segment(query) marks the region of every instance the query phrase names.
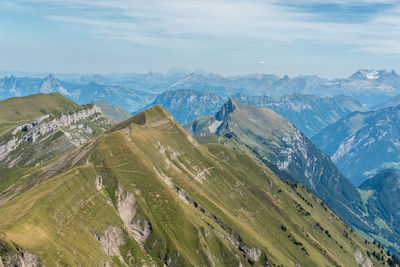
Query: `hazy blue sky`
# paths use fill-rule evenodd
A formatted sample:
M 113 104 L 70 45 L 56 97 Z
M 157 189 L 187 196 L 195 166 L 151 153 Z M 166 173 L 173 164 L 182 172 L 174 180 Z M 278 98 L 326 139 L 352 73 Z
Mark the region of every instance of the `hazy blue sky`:
M 83 72 L 88 73 L 165 71 L 172 67 L 199 69 L 223 74 L 250 73 L 254 72 L 296 75 L 301 74 L 317 74 L 327 77 L 347 76 L 359 68 L 399 69 L 400 55 L 400 1 L 386 0 L 300 0 L 296 1 L 282 0 L 261 1 L 238 0 L 72 0 L 0 0 L 0 69 L 48 72 Z

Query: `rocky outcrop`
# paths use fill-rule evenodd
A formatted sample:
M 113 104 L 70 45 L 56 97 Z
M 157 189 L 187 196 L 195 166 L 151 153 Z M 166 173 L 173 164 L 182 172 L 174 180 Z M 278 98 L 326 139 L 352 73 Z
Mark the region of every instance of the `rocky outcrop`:
M 55 75 L 50 74 L 42 81 L 39 91 L 46 94 L 53 92 L 58 92 L 64 95 L 72 97 L 70 96 L 72 96 L 70 92 L 62 86 L 60 82 L 53 76 Z
M 29 267 L 44 266 L 40 261 L 36 255 L 32 254 L 27 251 L 23 250 L 22 248 L 16 247 L 16 253 L 13 253 L 9 252 L 7 248 L 0 241 L 0 267 Z
M 116 195 L 117 202 L 118 208 L 117 206 L 118 213 L 120 217 L 124 223 L 125 228 L 128 232 L 139 244 L 144 251 L 144 245 L 147 239 L 151 233 L 152 229 L 150 222 L 143 216 L 139 216 L 139 207 L 136 200 L 135 196 L 121 186 L 120 185 Z
M 106 255 L 111 256 L 111 257 L 115 256 L 119 259 L 121 263 L 125 263 L 123 258 L 120 252 L 120 246 L 121 246 L 125 243 L 123 235 L 123 232 L 120 228 L 113 226 L 108 225 L 106 230 L 104 231 L 104 235 L 100 235 L 96 234 L 94 235 L 96 239 L 100 242 L 102 248 Z M 110 266 L 108 262 L 103 265 L 106 266 Z
M 366 267 L 372 267 L 374 266 L 370 259 L 366 256 L 365 256 L 358 250 L 354 252 L 355 263 L 359 266 Z
M 100 243 L 104 250 L 106 254 L 112 256 L 116 255 L 120 255 L 119 247 L 123 244 L 124 244 L 123 233 L 121 229 L 117 227 L 112 226 L 108 226 L 104 233 L 104 235 L 100 236 L 96 236 L 96 237 Z
M 88 133 L 92 133 L 93 131 L 91 128 L 82 124 L 76 124 L 81 120 L 85 119 L 91 116 L 93 116 L 92 120 L 94 121 L 102 118 L 101 111 L 96 105 L 91 108 L 82 110 L 72 114 L 62 115 L 57 119 L 50 120 L 50 116 L 48 115 L 43 116 L 33 121 L 18 127 L 17 129 L 21 128 L 21 131 L 28 132 L 23 138 L 23 140 L 28 141 L 34 142 L 38 138 L 50 132 L 56 131 L 61 127 L 67 127 L 71 130 L 78 129 L 82 129 Z
M 73 113 L 63 114 L 57 118 L 52 115 L 47 114 L 27 123 L 22 124 L 18 126 L 11 132 L 6 140 L 0 141 L 0 164 L 9 167 L 16 166 L 23 156 L 10 157 L 10 154 L 26 143 L 35 146 L 35 142 L 40 142 L 55 134 L 59 131 L 63 131 L 65 139 L 68 139 L 69 147 L 75 147 L 87 141 L 88 137 L 92 137 L 97 132 L 89 124 L 94 125 L 104 131 L 110 126 L 110 122 L 106 119 L 98 106 L 92 106 Z M 47 144 L 43 144 L 44 150 L 45 148 L 48 154 L 48 150 L 52 150 Z M 60 143 L 56 145 L 57 149 L 64 145 Z M 1 164 L 3 160 L 7 161 Z M 69 149 L 63 148 L 64 151 Z M 61 147 L 59 150 L 62 151 Z

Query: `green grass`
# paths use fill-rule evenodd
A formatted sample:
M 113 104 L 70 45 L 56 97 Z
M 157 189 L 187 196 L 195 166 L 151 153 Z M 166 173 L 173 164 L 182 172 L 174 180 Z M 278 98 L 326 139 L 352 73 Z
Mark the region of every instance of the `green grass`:
M 374 222 L 379 228 L 383 228 L 388 230 L 391 231 L 391 229 L 380 217 L 376 217 L 374 221 Z
M 2 192 L 8 188 L 10 186 L 16 182 L 16 180 L 25 175 L 32 172 L 36 169 L 34 168 L 25 168 L 21 169 L 9 168 L 0 168 L 0 192 Z
M 82 109 L 79 105 L 58 93 L 53 93 L 49 94 L 40 94 L 32 95 L 24 97 L 15 97 L 0 101 L 0 122 L 24 121 L 28 121 L 47 114 L 51 114 L 55 115 L 63 113 L 70 111 L 76 111 Z
M 105 117 L 95 120 L 93 116 L 75 122 L 76 125 L 82 124 L 92 129 L 93 133 L 87 133 L 83 130 L 71 129 L 67 127 L 61 127 L 36 139 L 35 142 L 23 141 L 0 162 L 0 167 L 31 167 L 45 162 L 56 156 L 74 148 L 83 141 L 87 140 L 105 131 L 110 125 Z M 12 132 L 17 126 L 34 119 L 45 114 L 50 114 L 50 116 L 45 122 L 58 118 L 63 114 L 71 114 L 75 112 L 93 107 L 93 104 L 79 105 L 72 101 L 57 93 L 40 94 L 22 97 L 11 98 L 0 102 L 0 144 L 3 144 L 14 138 L 21 138 L 27 133 L 19 130 L 14 136 Z M 17 114 L 11 110 L 18 110 Z
M 0 240 L 13 244 L 35 254 L 46 266 L 67 265 L 99 266 L 107 262 L 115 267 L 125 263 L 155 265 L 162 266 L 165 261 L 174 266 L 239 266 L 261 266 L 266 263 L 288 266 L 299 263 L 303 266 L 354 266 L 354 252 L 359 249 L 365 256 L 367 251 L 379 250 L 373 244 L 364 244 L 364 238 L 352 231 L 316 197 L 303 186 L 283 181 L 268 169 L 248 156 L 217 144 L 201 145 L 178 125 L 163 108 L 156 107 L 144 112 L 145 123 L 117 125 L 112 132 L 99 136 L 93 147 L 81 163 L 19 194 L 0 206 Z M 118 213 L 118 193 L 121 188 L 133 194 L 136 200 L 134 218 L 142 228 L 148 220 L 152 230 L 142 249 L 129 233 Z M 119 255 L 107 255 L 95 236 L 103 236 L 108 226 L 119 227 L 123 233 L 123 244 L 119 246 Z M 258 248 L 260 256 L 256 261 L 243 251 Z M 104 188 L 97 190 L 95 184 L 97 176 L 101 176 Z M 178 188 L 182 191 L 190 201 L 177 193 Z M 371 259 L 377 267 L 383 264 Z
M 373 197 L 374 191 L 375 190 L 367 190 L 357 189 L 360 194 L 361 198 L 363 202 L 364 206 L 367 206 L 368 202 L 368 200 L 372 195 Z

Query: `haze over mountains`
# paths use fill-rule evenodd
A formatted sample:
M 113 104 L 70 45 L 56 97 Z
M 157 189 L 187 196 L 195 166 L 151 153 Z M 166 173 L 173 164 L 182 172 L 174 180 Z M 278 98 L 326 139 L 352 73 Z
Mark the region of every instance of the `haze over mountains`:
M 34 78 L 7 76 L 0 80 L 0 98 L 5 98 L 43 92 L 57 91 L 72 98 L 80 103 L 88 100 L 105 99 L 118 95 L 121 107 L 122 106 L 130 112 L 141 109 L 159 94 L 166 91 L 180 89 L 190 89 L 210 92 L 223 97 L 227 97 L 240 93 L 251 96 L 256 95 L 265 95 L 273 97 L 278 97 L 289 94 L 311 94 L 321 96 L 345 95 L 357 98 L 361 104 L 374 105 L 400 94 L 400 77 L 392 70 L 359 70 L 347 78 L 330 80 L 320 78 L 316 76 L 300 76 L 291 78 L 287 76 L 282 77 L 266 74 L 253 74 L 223 77 L 217 74 L 203 73 L 172 72 L 164 74 L 151 72 L 144 74 L 131 73 L 127 74 L 92 75 L 81 76 L 75 75 L 70 76 L 60 75 L 66 79 L 58 80 L 55 75 L 50 75 L 43 80 L 39 78 Z M 140 98 L 142 105 L 140 108 L 134 98 Z M 128 99 L 121 98 L 126 96 Z
M 400 94 L 399 77 L 394 71 L 374 71 L 360 70 L 346 79 L 326 80 L 315 76 L 283 77 L 256 74 L 224 77 L 215 74 L 172 71 L 166 74 L 157 73 L 69 76 L 59 80 L 53 74 L 43 78 L 18 78 L 11 75 L 0 80 L 0 98 L 9 98 L 0 102 L 0 263 L 6 266 L 35 264 L 56 265 L 74 264 L 123 266 L 140 265 L 168 266 L 183 265 L 248 266 L 301 265 L 380 266 L 386 264 L 394 267 L 398 259 L 385 252 L 400 253 L 399 206 L 394 202 L 400 199 L 398 176 L 400 155 L 398 129 L 400 114 L 397 98 Z M 379 240 L 385 247 L 377 246 L 364 238 Z
M 400 169 L 399 145 L 400 141 L 400 106 L 396 106 L 367 112 L 356 112 L 349 115 L 330 125 L 312 138 L 313 142 L 323 151 L 332 157 L 332 159 L 347 177 L 357 185 L 361 184 L 365 180 L 383 169 L 392 168 Z

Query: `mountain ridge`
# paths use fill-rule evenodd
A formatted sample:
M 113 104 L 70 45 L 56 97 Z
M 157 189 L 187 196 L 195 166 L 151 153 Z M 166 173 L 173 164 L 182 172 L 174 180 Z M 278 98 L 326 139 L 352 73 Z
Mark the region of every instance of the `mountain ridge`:
M 386 254 L 379 254 L 379 248 L 353 232 L 335 215 L 301 185 L 283 182 L 269 170 L 247 156 L 216 144 L 205 146 L 201 145 L 179 125 L 166 110 L 158 106 L 137 114 L 135 119 L 131 118 L 116 125 L 106 133 L 95 138 L 71 152 L 34 172 L 21 177 L 15 185 L 32 185 L 29 190 L 16 191 L 16 195 L 0 205 L 0 241 L 2 249 L 1 260 L 12 263 L 30 261 L 51 266 L 56 264 L 111 265 L 197 266 L 201 265 L 250 266 L 302 264 L 308 266 L 317 264 L 334 265 L 373 264 L 380 266 L 388 259 Z M 374 253 L 383 258 L 368 257 Z M 57 165 L 56 172 L 50 171 Z
M 260 160 L 276 173 L 287 172 L 286 178 L 303 184 L 318 195 L 334 210 L 347 221 L 358 227 L 371 230 L 371 223 L 363 219 L 363 208 L 361 199 L 354 185 L 343 176 L 330 159 L 315 147 L 309 139 L 303 134 L 290 122 L 269 109 L 242 104 L 231 98 L 215 116 L 195 120 L 184 127 L 194 135 L 206 138 L 207 135 L 214 134 L 226 138 L 221 141 L 228 146 L 250 155 Z M 211 138 L 211 142 L 216 141 Z
M 57 92 L 50 94 L 41 94 L 24 97 L 11 98 L 0 102 L 0 167 L 30 167 L 44 162 L 66 151 L 78 146 L 94 136 L 105 131 L 111 124 L 98 107 L 91 104 L 81 106 L 66 98 Z

